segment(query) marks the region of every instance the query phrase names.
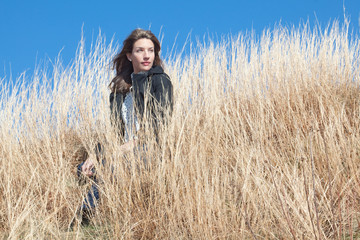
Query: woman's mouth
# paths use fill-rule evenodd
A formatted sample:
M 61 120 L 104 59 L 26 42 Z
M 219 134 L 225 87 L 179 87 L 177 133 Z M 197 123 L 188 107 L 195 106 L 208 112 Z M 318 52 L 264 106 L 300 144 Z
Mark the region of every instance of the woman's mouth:
M 150 62 L 142 62 L 143 65 L 146 66 L 150 65 Z

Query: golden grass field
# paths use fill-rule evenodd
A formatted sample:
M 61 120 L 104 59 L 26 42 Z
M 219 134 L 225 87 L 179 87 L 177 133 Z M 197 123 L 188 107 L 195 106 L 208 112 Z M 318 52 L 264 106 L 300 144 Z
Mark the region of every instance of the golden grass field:
M 109 63 L 119 47 L 100 36 L 89 53 L 85 53 L 82 39 L 72 65 L 65 66 L 59 61 L 52 62 L 51 70 L 40 69 L 32 76 L 21 76 L 13 86 L 2 81 L 0 100 L 0 238 L 8 239 L 355 239 L 360 238 L 360 38 L 351 35 L 347 24 L 340 26 L 336 21 L 326 29 L 312 28 L 307 25 L 291 28 L 278 26 L 271 30 L 264 31 L 260 38 L 250 33 L 224 37 L 220 42 L 207 41 L 190 44 L 188 56 L 172 54 L 166 58 L 165 69 L 174 84 L 174 111 L 169 124 L 162 129 L 158 147 L 151 135 L 145 136 L 147 147 L 145 154 L 149 164 L 147 169 L 135 155 L 124 156 L 118 151 L 121 142 L 110 123 L 108 84 L 114 74 Z M 90 184 L 79 186 L 74 169 L 86 154 L 94 158 L 93 146 L 100 141 L 105 149 L 104 156 L 111 167 L 96 166 L 101 180 L 101 199 L 91 225 L 68 231 L 68 227 Z M 23 84 L 25 78 L 30 79 L 30 84 Z

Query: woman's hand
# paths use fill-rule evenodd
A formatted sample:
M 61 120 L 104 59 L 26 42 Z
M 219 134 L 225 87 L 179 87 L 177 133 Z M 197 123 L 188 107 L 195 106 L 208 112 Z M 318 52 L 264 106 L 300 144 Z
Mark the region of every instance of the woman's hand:
M 94 163 L 92 159 L 93 158 L 88 158 L 84 163 L 82 166 L 81 171 L 82 169 L 82 174 L 84 174 L 84 175 L 89 177 L 93 175 L 94 174 L 92 170 L 94 167 Z

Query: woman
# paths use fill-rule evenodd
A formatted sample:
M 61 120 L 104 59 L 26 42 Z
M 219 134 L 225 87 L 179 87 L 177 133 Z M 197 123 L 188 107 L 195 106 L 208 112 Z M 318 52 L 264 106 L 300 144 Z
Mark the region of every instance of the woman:
M 168 75 L 164 73 L 161 60 L 159 54 L 161 48 L 158 40 L 152 32 L 141 29 L 136 29 L 124 40 L 122 50 L 115 57 L 113 61 L 113 65 L 116 71 L 116 76 L 112 80 L 109 86 L 111 90 L 110 99 L 111 118 L 115 126 L 119 128 L 119 133 L 123 136 L 124 142 L 120 147 L 120 151 L 125 154 L 134 150 L 138 144 L 137 131 L 150 125 L 158 141 L 158 127 L 166 121 L 166 116 L 171 114 L 173 106 L 172 94 L 173 90 L 172 84 Z M 87 197 L 80 210 L 82 216 L 85 212 L 89 213 L 95 206 L 95 202 L 100 198 L 95 179 L 95 183 L 89 192 Z M 79 165 L 78 172 L 89 177 L 93 176 L 94 163 L 92 158 L 88 158 L 85 162 Z M 101 147 L 97 146 L 97 152 L 101 152 Z

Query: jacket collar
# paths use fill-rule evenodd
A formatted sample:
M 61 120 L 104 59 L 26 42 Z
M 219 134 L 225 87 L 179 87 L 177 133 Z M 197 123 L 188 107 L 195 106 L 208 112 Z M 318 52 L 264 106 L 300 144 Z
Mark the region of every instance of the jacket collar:
M 159 74 L 165 73 L 164 72 L 164 71 L 162 67 L 160 66 L 154 66 L 148 71 L 148 75 Z
M 160 74 L 164 73 L 163 68 L 160 66 L 153 66 L 149 71 L 145 72 L 140 72 L 136 74 L 134 73 L 131 74 L 132 85 L 136 88 L 136 85 L 139 85 L 141 81 L 142 82 L 143 82 L 148 78 L 146 77 L 151 76 L 155 74 Z

